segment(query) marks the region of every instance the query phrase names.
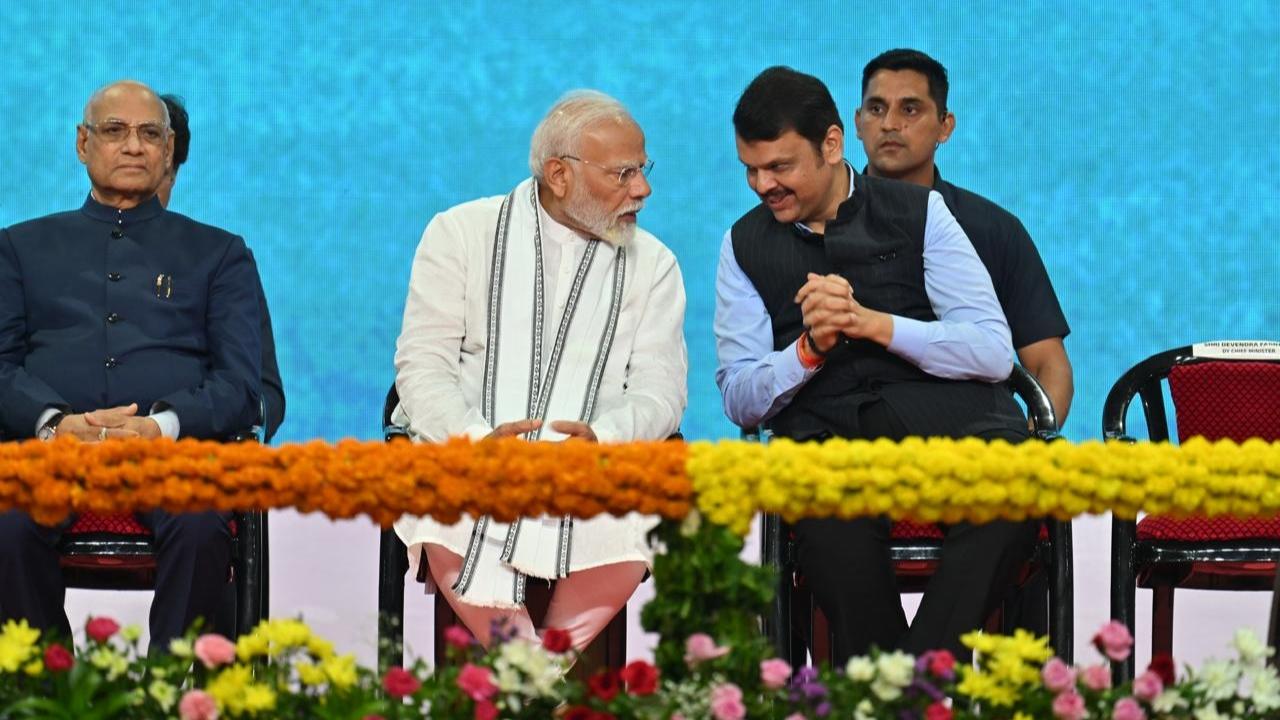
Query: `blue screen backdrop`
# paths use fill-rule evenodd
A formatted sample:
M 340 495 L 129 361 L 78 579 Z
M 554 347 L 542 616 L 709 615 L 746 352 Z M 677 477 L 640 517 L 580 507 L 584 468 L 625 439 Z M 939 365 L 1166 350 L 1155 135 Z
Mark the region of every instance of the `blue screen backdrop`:
M 102 83 L 129 76 L 185 97 L 192 117 L 193 145 L 175 192 L 174 209 L 242 234 L 257 253 L 271 307 L 289 404 L 281 439 L 376 437 L 414 246 L 431 215 L 463 200 L 505 192 L 526 175 L 528 135 L 547 106 L 571 87 L 598 87 L 628 104 L 647 132 L 655 192 L 640 221 L 673 248 L 684 270 L 689 301 L 686 325 L 691 363 L 689 411 L 682 425 L 692 439 L 733 436 L 715 388 L 711 323 L 716 255 L 724 229 L 754 202 L 734 153 L 730 116 L 737 94 L 768 64 L 786 63 L 825 78 L 850 124 L 863 63 L 887 47 L 914 46 L 937 56 L 949 68 L 958 130 L 939 156 L 946 177 L 995 200 L 1022 218 L 1041 250 L 1074 331 L 1067 344 L 1076 372 L 1076 401 L 1065 431 L 1073 438 L 1098 437 L 1101 401 L 1111 381 L 1138 357 L 1192 340 L 1280 335 L 1279 257 L 1272 238 L 1280 219 L 1276 130 L 1280 115 L 1280 12 L 1272 1 L 1218 3 L 785 3 L 469 3 L 144 4 L 107 2 L 10 5 L 0 32 L 6 58 L 0 106 L 9 128 L 0 183 L 0 225 L 78 206 L 88 183 L 73 153 L 74 125 L 90 92 Z M 847 155 L 858 166 L 865 160 L 851 132 Z
M 737 436 L 720 409 L 712 332 L 716 257 L 725 228 L 756 202 L 735 155 L 730 116 L 740 90 L 766 65 L 788 64 L 826 79 L 848 124 L 858 103 L 861 66 L 891 47 L 917 47 L 939 58 L 950 70 L 957 131 L 939 153 L 944 176 L 1001 204 L 1020 217 L 1038 244 L 1074 331 L 1066 342 L 1075 369 L 1076 395 L 1065 433 L 1075 439 L 1099 437 L 1103 395 L 1123 369 L 1147 354 L 1201 339 L 1280 337 L 1280 256 L 1273 238 L 1280 223 L 1280 3 L 1271 0 L 1135 2 L 710 2 L 468 2 L 144 3 L 100 2 L 6 3 L 0 24 L 0 113 L 8 130 L 0 145 L 0 225 L 80 206 L 89 184 L 74 154 L 74 127 L 92 90 L 115 79 L 133 78 L 186 97 L 194 141 L 175 191 L 173 209 L 243 235 L 257 254 L 273 317 L 289 412 L 279 440 L 377 438 L 414 248 L 431 215 L 464 200 L 506 192 L 527 175 L 528 138 L 546 108 L 569 88 L 596 87 L 627 103 L 647 132 L 654 193 L 640 221 L 675 250 L 687 281 L 690 403 L 682 428 L 693 439 Z M 272 513 L 272 613 L 304 616 L 318 631 L 373 662 L 377 533 L 367 520 L 339 523 L 280 510 Z M 1215 653 L 1241 622 L 1265 630 L 1267 596 L 1200 598 L 1179 592 L 1179 660 L 1191 662 Z M 1107 518 L 1081 517 L 1075 523 L 1077 657 L 1086 657 L 1089 630 L 1106 619 Z M 73 591 L 72 618 L 114 611 L 145 625 L 146 598 Z M 430 604 L 408 583 L 409 645 L 429 654 Z M 631 656 L 653 642 L 635 624 L 648 584 L 631 603 Z M 859 167 L 865 159 L 850 131 L 847 157 Z M 1140 592 L 1138 624 L 1146 623 L 1148 605 Z

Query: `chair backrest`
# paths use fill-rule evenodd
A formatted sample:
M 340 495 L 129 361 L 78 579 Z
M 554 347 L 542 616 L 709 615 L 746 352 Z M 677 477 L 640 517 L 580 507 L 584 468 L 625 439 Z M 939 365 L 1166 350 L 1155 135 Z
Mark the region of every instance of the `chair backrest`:
M 1165 441 L 1176 435 L 1180 442 L 1198 435 L 1211 440 L 1230 439 L 1238 442 L 1255 437 L 1272 441 L 1280 440 L 1280 342 L 1260 341 L 1216 341 L 1171 349 L 1151 356 L 1133 366 L 1116 381 L 1108 395 L 1103 409 L 1103 428 L 1106 439 L 1128 439 L 1127 412 L 1133 397 L 1140 397 L 1150 440 Z M 1176 415 L 1171 425 L 1165 410 L 1164 380 L 1169 384 L 1169 393 Z
M 382 418 L 384 441 L 389 441 L 393 439 L 408 437 L 408 430 L 403 426 L 394 423 L 392 417 L 399 404 L 398 389 L 393 381 L 385 398 L 382 414 Z
M 1005 382 L 1011 390 L 1024 404 L 1036 435 L 1042 439 L 1051 439 L 1058 434 L 1059 424 L 1050 398 L 1037 379 L 1021 365 L 1014 363 L 1011 375 Z

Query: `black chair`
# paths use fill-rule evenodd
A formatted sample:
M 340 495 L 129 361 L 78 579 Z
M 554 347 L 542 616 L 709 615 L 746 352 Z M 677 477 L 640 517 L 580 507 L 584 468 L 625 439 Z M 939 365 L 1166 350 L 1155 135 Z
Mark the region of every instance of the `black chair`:
M 1024 567 L 1016 590 L 1024 596 L 1008 598 L 987 626 L 991 630 L 1010 632 L 1016 619 L 1025 628 L 1048 636 L 1056 654 L 1069 664 L 1073 657 L 1073 579 L 1071 522 L 1046 519 L 1030 560 Z M 808 656 L 829 662 L 833 638 L 798 569 L 796 545 L 789 526 L 777 515 L 765 514 L 762 529 L 762 561 L 779 568 L 778 588 L 770 617 L 764 618 L 763 630 L 773 641 L 779 654 L 797 668 L 805 664 Z M 937 525 L 895 521 L 890 539 L 890 553 L 901 592 L 922 592 L 941 559 L 943 533 Z M 1035 437 L 1043 441 L 1056 441 L 1058 425 L 1050 399 L 1033 376 L 1017 364 L 1006 384 L 1026 406 Z M 1020 606 L 1035 608 L 1037 617 L 1016 618 L 1013 610 Z M 761 440 L 758 430 L 744 433 L 746 439 Z
M 1255 437 L 1271 441 L 1280 440 L 1280 345 L 1271 343 L 1269 352 L 1240 352 L 1246 346 L 1231 341 L 1176 348 L 1152 355 L 1126 371 L 1111 388 L 1103 408 L 1103 433 L 1108 441 L 1135 442 L 1128 432 L 1127 413 L 1134 396 L 1139 397 L 1151 442 L 1168 442 L 1173 430 L 1181 441 L 1197 435 L 1212 440 L 1228 438 L 1240 442 Z M 1172 654 L 1174 589 L 1272 590 L 1280 554 L 1280 518 L 1240 519 L 1226 517 L 1181 519 L 1149 515 L 1138 521 L 1112 519 L 1111 616 L 1134 630 L 1137 586 L 1153 590 L 1151 654 Z M 1116 682 L 1134 677 L 1133 656 L 1112 666 Z M 1175 412 L 1172 427 L 1165 406 L 1165 383 Z
M 392 529 L 383 529 L 381 533 L 379 557 L 379 667 L 384 669 L 404 663 L 404 579 L 409 567 L 406 547 Z M 581 673 L 596 668 L 621 669 L 626 661 L 627 616 L 625 606 L 584 653 L 574 672 Z M 443 594 L 437 592 L 434 596 L 434 658 L 436 666 L 447 662 L 444 630 L 460 622 Z M 392 383 L 385 400 L 382 415 L 384 441 L 409 441 L 408 429 L 392 422 L 392 416 L 399 403 L 397 388 Z M 538 582 L 527 585 L 526 605 L 536 626 L 545 614 L 554 585 Z M 426 582 L 426 560 L 424 556 L 419 565 L 417 582 Z
M 58 546 L 63 574 L 68 587 L 89 589 L 144 590 L 154 589 L 156 567 L 154 537 L 132 514 L 81 513 L 63 534 Z M 261 511 L 233 512 L 230 586 L 235 596 L 228 609 L 234 616 L 221 618 L 221 624 L 234 628 L 237 635 L 246 633 L 269 614 L 267 513 Z M 228 438 L 233 442 L 258 442 L 258 436 L 250 431 Z

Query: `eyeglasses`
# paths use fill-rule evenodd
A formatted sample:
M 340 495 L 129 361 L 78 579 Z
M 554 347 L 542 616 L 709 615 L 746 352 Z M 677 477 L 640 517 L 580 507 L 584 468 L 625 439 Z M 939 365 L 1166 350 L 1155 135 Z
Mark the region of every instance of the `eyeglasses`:
M 642 165 L 636 166 L 609 167 L 571 155 L 562 155 L 560 159 L 575 160 L 599 168 L 614 176 L 619 187 L 627 186 L 639 176 L 648 177 L 654 166 L 654 161 L 650 160 Z
M 97 124 L 84 123 L 84 127 L 98 135 L 103 141 L 112 144 L 124 142 L 135 129 L 140 140 L 145 143 L 158 146 L 164 144 L 167 139 L 170 129 L 161 124 L 153 123 L 146 123 L 130 124 L 119 121 L 106 121 Z

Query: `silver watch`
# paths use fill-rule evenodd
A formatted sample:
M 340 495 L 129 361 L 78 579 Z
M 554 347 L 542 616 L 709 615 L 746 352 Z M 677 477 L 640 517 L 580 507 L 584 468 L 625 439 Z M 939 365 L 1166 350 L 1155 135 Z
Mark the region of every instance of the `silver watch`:
M 41 427 L 37 433 L 38 440 L 47 441 L 51 440 L 57 435 L 57 428 L 60 423 L 66 416 L 66 412 L 57 412 Z

